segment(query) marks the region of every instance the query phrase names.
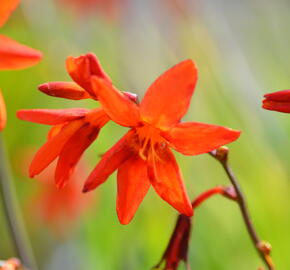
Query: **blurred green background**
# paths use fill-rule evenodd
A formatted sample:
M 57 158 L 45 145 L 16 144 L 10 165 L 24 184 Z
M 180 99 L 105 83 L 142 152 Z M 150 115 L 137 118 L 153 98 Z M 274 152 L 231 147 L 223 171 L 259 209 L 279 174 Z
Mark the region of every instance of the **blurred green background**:
M 199 81 L 185 120 L 197 121 L 228 126 L 242 131 L 242 135 L 238 141 L 230 145 L 230 158 L 232 166 L 246 195 L 252 218 L 260 236 L 273 245 L 273 258 L 278 269 L 290 269 L 289 245 L 290 211 L 289 199 L 290 181 L 289 151 L 290 115 L 261 110 L 261 101 L 264 93 L 290 88 L 290 3 L 286 0 L 249 0 L 245 1 L 205 0 L 201 1 L 195 0 L 179 1 L 177 6 L 170 0 L 126 0 L 112 12 L 97 7 L 77 13 L 68 0 L 62 6 L 58 0 L 24 0 L 0 32 L 45 53 L 43 61 L 35 67 L 21 71 L 0 72 L 0 83 L 8 108 L 8 124 L 4 134 L 15 178 L 15 183 L 19 202 L 40 269 L 133 270 L 148 270 L 159 260 L 166 246 L 174 226 L 177 214 L 169 205 L 160 200 L 151 188 L 130 225 L 120 226 L 115 212 L 116 174 L 97 190 L 93 191 L 95 197 L 88 208 L 76 219 L 65 222 L 66 233 L 58 233 L 34 214 L 34 209 L 28 206 L 39 190 L 39 182 L 25 176 L 22 168 L 26 165 L 23 153 L 28 149 L 36 149 L 44 143 L 48 127 L 21 121 L 14 116 L 17 110 L 27 108 L 61 108 L 78 107 L 93 108 L 99 106 L 95 101 L 71 101 L 47 96 L 36 90 L 39 84 L 50 81 L 70 80 L 66 72 L 64 62 L 68 55 L 78 56 L 93 51 L 99 58 L 104 68 L 119 89 L 138 93 L 141 98 L 149 85 L 165 70 L 184 59 L 192 58 L 199 68 Z M 221 197 L 215 197 L 196 210 L 189 254 L 191 269 L 258 269 L 262 264 L 252 245 L 236 205 Z M 191 199 L 206 189 L 222 184 L 227 185 L 228 181 L 219 164 L 208 155 L 189 157 L 176 154 Z M 103 128 L 99 138 L 85 153 L 83 160 L 88 168 L 84 175 L 88 174 L 99 160 L 101 154 L 118 140 L 127 130 L 111 122 Z M 0 257 L 4 259 L 14 255 L 2 209 L 0 215 Z M 86 178 L 78 178 L 81 184 Z

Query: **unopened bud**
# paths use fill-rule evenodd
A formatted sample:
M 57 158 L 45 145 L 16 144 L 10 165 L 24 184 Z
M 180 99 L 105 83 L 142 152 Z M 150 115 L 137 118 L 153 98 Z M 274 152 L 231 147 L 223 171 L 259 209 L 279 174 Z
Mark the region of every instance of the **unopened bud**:
M 219 147 L 217 150 L 216 148 L 215 154 L 215 158 L 222 162 L 226 162 L 228 158 L 228 155 L 229 151 L 228 147 L 224 146 Z
M 263 241 L 262 241 L 258 243 L 257 246 L 258 248 L 263 254 L 268 255 L 269 255 L 272 249 L 272 247 L 270 243 Z

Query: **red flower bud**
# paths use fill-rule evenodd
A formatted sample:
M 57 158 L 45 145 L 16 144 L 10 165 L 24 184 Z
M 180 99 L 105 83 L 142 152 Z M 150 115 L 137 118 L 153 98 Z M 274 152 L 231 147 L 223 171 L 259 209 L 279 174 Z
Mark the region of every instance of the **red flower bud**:
M 276 111 L 286 113 L 290 113 L 290 90 L 284 90 L 280 91 L 266 94 L 264 95 L 265 99 L 263 100 L 263 104 L 262 106 L 264 109 Z

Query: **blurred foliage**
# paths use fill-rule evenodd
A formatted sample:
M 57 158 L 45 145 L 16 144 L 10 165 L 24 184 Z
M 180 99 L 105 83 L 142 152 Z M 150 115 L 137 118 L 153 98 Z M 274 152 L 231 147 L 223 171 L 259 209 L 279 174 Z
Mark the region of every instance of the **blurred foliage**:
M 79 269 L 85 265 L 85 269 L 147 270 L 156 263 L 167 245 L 177 214 L 170 206 L 159 199 L 154 192 L 149 192 L 130 225 L 122 226 L 118 223 L 115 208 L 116 187 L 115 174 L 105 184 L 95 191 L 96 201 L 80 219 L 71 224 L 67 224 L 70 233 L 64 237 L 55 236 L 45 224 L 32 217 L 26 206 L 37 189 L 36 180 L 30 180 L 21 173 L 21 151 L 30 147 L 37 148 L 44 142 L 48 127 L 20 121 L 14 116 L 17 109 L 32 108 L 97 107 L 96 101 L 70 101 L 46 96 L 37 90 L 37 85 L 49 81 L 70 80 L 65 70 L 64 61 L 68 55 L 76 56 L 91 51 L 97 55 L 118 89 L 136 92 L 141 96 L 153 80 L 171 66 L 186 58 L 193 58 L 199 69 L 199 81 L 186 120 L 197 121 L 228 126 L 242 131 L 241 139 L 230 145 L 230 160 L 245 192 L 254 223 L 261 237 L 273 245 L 273 257 L 278 269 L 290 269 L 289 244 L 290 210 L 289 201 L 290 180 L 289 153 L 290 119 L 288 115 L 261 110 L 262 93 L 285 89 L 290 86 L 289 15 L 289 1 L 283 0 L 274 1 L 266 0 L 229 1 L 219 0 L 189 0 L 186 9 L 177 13 L 165 8 L 166 1 L 132 1 L 117 19 L 111 20 L 98 14 L 80 15 L 52 0 L 24 1 L 1 31 L 23 43 L 42 51 L 45 57 L 40 64 L 27 70 L 0 72 L 0 82 L 8 108 L 8 124 L 4 133 L 14 171 L 18 197 L 33 246 L 42 269 Z M 250 241 L 236 205 L 220 197 L 212 199 L 196 211 L 189 255 L 190 263 L 193 269 L 256 269 L 262 264 Z M 219 164 L 208 155 L 189 157 L 177 155 L 191 198 L 208 188 L 228 182 Z M 110 123 L 103 129 L 99 138 L 85 154 L 84 159 L 91 169 L 98 162 L 100 155 L 120 137 L 126 129 Z M 1 259 L 14 256 L 3 215 L 0 210 Z

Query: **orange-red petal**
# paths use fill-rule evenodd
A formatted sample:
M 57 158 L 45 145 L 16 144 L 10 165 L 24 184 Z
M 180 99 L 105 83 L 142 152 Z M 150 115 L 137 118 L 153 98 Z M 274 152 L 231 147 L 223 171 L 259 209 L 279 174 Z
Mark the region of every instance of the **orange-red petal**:
M 0 9 L 0 27 L 5 23 L 10 16 L 11 12 L 13 12 L 15 10 L 19 3 L 19 0 L 1 0 Z
M 195 122 L 186 122 L 184 123 L 179 123 L 174 127 L 167 131 L 162 134 L 165 139 L 170 143 L 170 146 L 179 152 L 185 155 L 196 155 L 209 152 L 216 149 L 221 146 L 232 142 L 238 139 L 240 135 L 240 131 L 238 131 L 225 127 Z
M 123 126 L 135 126 L 139 124 L 140 118 L 139 113 L 139 109 L 138 105 L 134 102 L 126 95 L 120 91 L 116 89 L 113 85 L 109 84 L 105 81 L 95 76 L 93 76 L 91 80 L 92 82 L 92 86 L 103 108 L 111 119 L 117 123 Z
M 69 109 L 41 109 L 21 110 L 17 111 L 17 116 L 19 119 L 32 122 L 37 123 L 49 125 L 57 125 L 70 121 L 78 119 L 85 117 L 89 110 L 80 108 L 71 108 Z
M 66 63 L 67 70 L 73 80 L 82 87 L 93 97 L 97 99 L 97 97 L 93 91 L 91 87 L 90 77 L 93 76 L 93 75 L 103 79 L 109 83 L 111 83 L 111 80 L 107 74 L 106 74 L 102 68 L 100 63 L 96 56 L 92 53 L 88 53 L 88 54 L 77 57 L 73 57 L 71 56 L 67 58 Z
M 138 155 L 134 155 L 120 166 L 118 170 L 118 174 L 117 179 L 118 183 L 117 196 L 117 211 L 119 220 L 121 224 L 127 224 L 131 221 L 133 217 L 144 197 L 146 195 L 151 184 L 148 178 L 147 171 L 147 166 L 146 161 L 140 159 Z
M 157 151 L 156 156 L 151 154 L 148 161 L 148 175 L 153 186 L 155 190 L 159 196 L 182 214 L 189 216 L 193 216 L 193 211 L 191 203 L 189 198 L 186 192 L 180 170 L 174 156 L 170 150 L 167 147 L 162 150 Z
M 1 89 L 0 92 L 0 131 L 1 131 L 5 128 L 7 119 L 6 108 L 6 107 L 3 95 Z
M 100 161 L 92 172 L 87 179 L 82 192 L 87 192 L 96 188 L 107 180 L 108 177 L 126 161 L 132 154 L 131 150 L 129 145 L 134 135 L 133 131 L 130 131 L 122 137 L 118 142 L 103 155 Z
M 84 152 L 98 136 L 100 128 L 86 124 L 73 134 L 66 144 L 64 146 L 60 153 L 55 173 L 55 180 L 57 188 L 63 188 L 67 183 L 70 177 L 73 172 L 76 165 Z
M 161 129 L 165 130 L 176 124 L 184 115 L 187 111 L 189 106 L 191 97 L 194 91 L 197 79 L 197 70 L 193 61 L 189 60 L 185 60 L 171 68 L 160 76 L 148 89 L 140 105 L 140 112 L 142 120 L 148 123 L 152 124 Z
M 26 68 L 32 66 L 36 64 L 41 60 L 42 56 L 40 52 L 36 50 L 21 44 L 3 35 L 0 35 L 0 70 L 21 69 Z
M 47 141 L 38 151 L 35 155 L 30 166 L 29 171 L 30 177 L 33 177 L 38 174 L 48 166 L 60 153 L 63 147 L 66 143 L 77 130 L 83 125 L 83 121 L 81 120 L 76 120 L 69 123 L 63 127 L 59 133 Z
M 90 95 L 81 87 L 77 84 L 73 82 L 48 82 L 50 83 L 46 83 L 39 86 L 38 89 L 44 93 L 51 96 L 70 99 L 74 100 L 78 100 L 90 98 Z

